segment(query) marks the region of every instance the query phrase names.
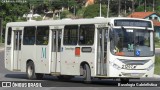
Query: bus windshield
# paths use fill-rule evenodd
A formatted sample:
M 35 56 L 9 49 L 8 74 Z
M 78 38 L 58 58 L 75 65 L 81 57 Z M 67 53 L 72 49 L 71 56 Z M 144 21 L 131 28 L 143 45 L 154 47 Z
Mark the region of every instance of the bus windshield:
M 112 29 L 112 33 L 111 46 L 110 44 L 111 48 L 111 53 L 118 56 L 132 56 L 136 57 L 141 56 L 153 56 L 154 54 L 153 36 L 153 31 L 145 29 L 127 29 L 122 27 L 122 28 L 117 29 L 117 28 Z

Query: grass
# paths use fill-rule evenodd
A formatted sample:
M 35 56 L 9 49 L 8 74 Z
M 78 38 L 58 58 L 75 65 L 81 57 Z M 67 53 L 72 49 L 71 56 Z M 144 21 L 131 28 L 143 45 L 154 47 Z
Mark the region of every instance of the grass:
M 156 56 L 155 61 L 155 72 L 153 73 L 160 75 L 160 56 Z
M 159 43 L 155 43 L 155 48 L 160 48 L 160 41 Z
M 160 48 L 160 39 L 157 37 L 155 37 L 154 40 L 155 44 L 155 48 Z

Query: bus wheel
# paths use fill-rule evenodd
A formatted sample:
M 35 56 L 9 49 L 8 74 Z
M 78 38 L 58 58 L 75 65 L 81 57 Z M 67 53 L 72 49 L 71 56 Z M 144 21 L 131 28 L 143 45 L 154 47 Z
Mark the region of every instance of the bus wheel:
M 120 81 L 123 85 L 124 84 L 129 83 L 129 79 L 127 78 L 121 78 Z
M 26 71 L 28 79 L 34 79 L 35 75 L 35 70 L 34 63 L 30 61 L 30 62 L 27 63 Z
M 83 71 L 84 83 L 91 83 L 91 72 L 89 67 L 86 63 L 83 67 Z
M 44 75 L 44 74 L 37 73 L 35 74 L 37 79 L 39 80 L 43 79 Z

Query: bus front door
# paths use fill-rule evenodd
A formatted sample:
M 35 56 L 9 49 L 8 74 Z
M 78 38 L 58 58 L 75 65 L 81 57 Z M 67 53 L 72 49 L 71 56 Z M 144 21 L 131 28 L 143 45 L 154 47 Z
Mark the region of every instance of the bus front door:
M 97 34 L 98 37 L 97 41 L 98 39 L 97 48 L 97 75 L 104 75 L 102 76 L 107 75 L 107 38 L 108 34 L 107 29 L 103 28 L 99 28 Z
M 51 67 L 51 72 L 54 73 L 59 73 L 60 71 L 60 61 L 61 47 L 61 40 L 62 30 L 60 29 L 56 29 L 58 30 L 52 30 L 52 46 L 51 44 L 52 48 L 52 52 Z
M 13 33 L 14 31 L 13 36 L 13 70 L 16 71 L 20 71 L 20 67 L 21 55 L 21 43 L 22 31 L 20 30 L 14 30 Z

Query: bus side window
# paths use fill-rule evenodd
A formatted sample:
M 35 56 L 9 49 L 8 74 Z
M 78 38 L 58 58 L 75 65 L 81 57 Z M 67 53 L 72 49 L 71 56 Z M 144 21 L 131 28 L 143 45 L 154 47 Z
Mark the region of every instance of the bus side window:
M 91 25 L 82 25 L 80 26 L 79 35 L 79 44 L 82 45 L 93 45 L 94 41 L 94 35 L 95 27 L 92 23 Z
M 30 27 L 24 27 L 24 31 L 23 40 L 23 45 L 34 45 L 35 43 L 35 33 L 36 27 L 32 27 L 34 26 Z
M 12 29 L 13 28 L 9 27 L 8 30 L 7 43 L 7 45 L 10 45 L 11 43 L 11 41 Z
M 36 38 L 36 44 L 39 45 L 48 45 L 49 35 L 49 26 L 39 26 L 37 27 Z
M 64 31 L 64 35 L 63 37 L 64 39 L 63 38 L 64 42 L 63 40 L 64 45 L 77 45 L 78 35 L 78 25 L 67 25 L 69 26 L 65 26 Z

